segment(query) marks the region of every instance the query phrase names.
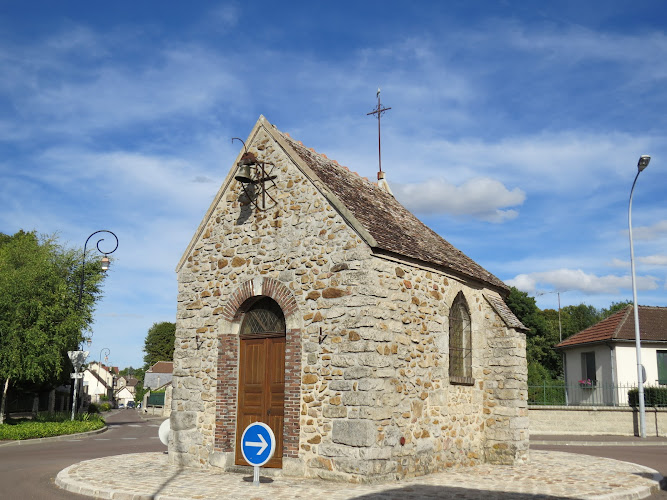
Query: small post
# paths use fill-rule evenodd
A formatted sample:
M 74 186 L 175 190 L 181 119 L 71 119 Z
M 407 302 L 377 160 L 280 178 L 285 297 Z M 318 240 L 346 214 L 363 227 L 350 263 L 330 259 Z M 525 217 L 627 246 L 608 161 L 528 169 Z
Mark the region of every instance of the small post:
M 259 486 L 260 484 L 260 467 L 258 466 L 254 466 L 254 470 L 253 485 L 255 486 Z

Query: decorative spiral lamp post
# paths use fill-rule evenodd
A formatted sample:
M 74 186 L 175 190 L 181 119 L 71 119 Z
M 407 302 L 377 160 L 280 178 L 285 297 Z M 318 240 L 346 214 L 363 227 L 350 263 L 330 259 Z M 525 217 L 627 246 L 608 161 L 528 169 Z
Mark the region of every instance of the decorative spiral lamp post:
M 82 269 L 78 302 L 76 307 L 81 308 L 82 297 L 84 285 L 85 271 L 85 261 L 87 245 L 88 241 L 96 234 L 101 233 L 108 233 L 112 235 L 116 241 L 114 248 L 108 252 L 105 252 L 100 249 L 100 243 L 105 239 L 101 237 L 97 242 L 96 246 L 99 252 L 103 254 L 101 261 L 101 268 L 104 273 L 109 269 L 110 262 L 108 255 L 114 252 L 118 247 L 118 238 L 114 233 L 108 230 L 100 230 L 91 234 L 87 239 L 84 245 L 84 249 L 82 261 Z
M 114 233 L 108 230 L 100 230 L 91 234 L 86 240 L 83 251 L 81 276 L 77 306 L 77 309 L 81 310 L 82 299 L 85 277 L 85 260 L 88 241 L 95 235 L 99 233 L 108 233 L 112 235 L 116 242 L 112 250 L 105 252 L 100 249 L 100 244 L 105 238 L 100 238 L 97 242 L 96 246 L 99 252 L 103 254 L 101 261 L 101 268 L 104 273 L 108 270 L 110 262 L 108 255 L 114 252 L 118 247 L 118 238 Z M 80 349 L 76 351 L 68 351 L 68 355 L 74 367 L 74 373 L 70 375 L 74 380 L 74 384 L 71 421 L 75 418 L 77 398 L 77 390 L 79 385 L 79 381 L 83 376 L 83 372 L 79 371 L 85 363 L 90 351 L 84 351 Z M 100 362 L 101 360 L 101 352 L 100 354 Z

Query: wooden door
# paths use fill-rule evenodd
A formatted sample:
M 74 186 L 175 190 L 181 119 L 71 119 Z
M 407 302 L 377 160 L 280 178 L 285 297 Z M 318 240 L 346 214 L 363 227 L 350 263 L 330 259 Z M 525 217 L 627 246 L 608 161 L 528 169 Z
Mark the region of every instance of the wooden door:
M 239 372 L 239 390 L 236 441 L 236 464 L 243 465 L 248 465 L 242 456 L 240 439 L 243 432 L 248 425 L 257 421 L 265 423 L 272 429 L 276 439 L 276 449 L 274 455 L 264 467 L 282 468 L 285 375 L 285 336 L 260 338 L 241 338 L 240 345 Z

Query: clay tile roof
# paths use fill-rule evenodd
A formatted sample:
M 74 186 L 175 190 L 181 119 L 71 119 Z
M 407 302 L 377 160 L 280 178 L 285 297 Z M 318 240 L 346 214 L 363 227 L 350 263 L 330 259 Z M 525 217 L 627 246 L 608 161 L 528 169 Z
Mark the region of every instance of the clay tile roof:
M 147 372 L 156 373 L 173 373 L 173 362 L 159 361 L 149 368 Z
M 634 328 L 634 312 L 632 304 L 592 326 L 560 342 L 555 348 L 559 348 L 617 340 L 626 341 L 634 341 L 635 337 Z M 640 337 L 641 341 L 667 341 L 667 307 L 638 306 L 639 310 Z
M 367 181 L 331 160 L 310 150 L 293 139 L 274 128 L 274 133 L 279 133 L 294 151 L 344 205 L 377 242 L 377 249 L 447 268 L 458 273 L 498 288 L 505 294 L 510 289 L 498 278 L 484 269 L 425 225 L 402 205 L 390 194 L 375 184 Z
M 508 327 L 517 329 L 518 330 L 528 330 L 514 314 L 502 299 L 484 293 L 484 296 L 498 314 L 501 317 Z

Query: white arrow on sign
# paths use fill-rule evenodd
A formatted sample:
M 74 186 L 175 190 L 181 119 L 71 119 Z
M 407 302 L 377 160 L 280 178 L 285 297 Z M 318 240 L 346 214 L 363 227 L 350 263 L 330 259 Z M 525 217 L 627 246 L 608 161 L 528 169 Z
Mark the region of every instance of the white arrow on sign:
M 252 442 L 246 441 L 245 445 L 247 446 L 260 448 L 257 452 L 257 455 L 259 455 L 265 450 L 268 445 L 268 444 L 261 434 L 258 434 L 258 437 L 261 442 Z

